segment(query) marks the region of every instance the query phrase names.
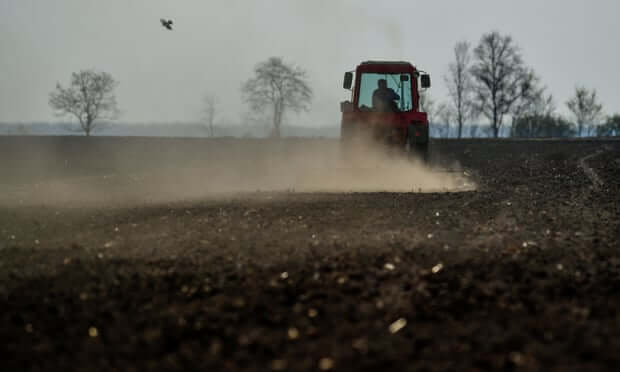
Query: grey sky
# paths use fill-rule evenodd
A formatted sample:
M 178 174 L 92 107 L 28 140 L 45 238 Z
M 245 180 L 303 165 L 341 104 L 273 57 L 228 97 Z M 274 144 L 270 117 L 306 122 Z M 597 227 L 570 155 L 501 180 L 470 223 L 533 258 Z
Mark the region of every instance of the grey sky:
M 564 105 L 578 83 L 597 90 L 607 113 L 620 112 L 620 45 L 617 40 L 620 35 L 620 0 L 523 0 L 517 1 L 487 0 L 380 1 L 352 0 L 262 0 L 0 0 L 0 122 L 55 120 L 48 105 L 48 95 L 57 81 L 67 84 L 71 72 L 86 68 L 109 71 L 120 83 L 117 94 L 123 122 L 193 121 L 200 117 L 202 94 L 209 92 L 218 95 L 221 105 L 219 118 L 238 123 L 247 109 L 240 97 L 240 83 L 251 76 L 254 64 L 271 56 L 280 56 L 307 69 L 316 95 L 311 112 L 301 116 L 289 116 L 288 123 L 304 125 L 333 125 L 339 122 L 339 101 L 348 96 L 341 87 L 343 71 L 352 69 L 360 60 L 375 59 L 409 60 L 432 75 L 434 85 L 430 93 L 436 100 L 446 100 L 446 91 L 442 77 L 451 61 L 453 44 L 464 39 L 476 44 L 483 32 L 495 30 L 512 35 L 522 49 L 526 62 L 535 69 L 556 99 L 560 112 L 566 113 Z M 161 17 L 174 19 L 176 29 L 169 33 L 158 24 Z

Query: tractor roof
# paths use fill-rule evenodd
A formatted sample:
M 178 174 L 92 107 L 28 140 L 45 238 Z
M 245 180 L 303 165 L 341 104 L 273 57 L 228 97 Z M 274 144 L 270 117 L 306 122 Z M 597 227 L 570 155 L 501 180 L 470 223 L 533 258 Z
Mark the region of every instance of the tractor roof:
M 381 65 L 390 64 L 394 64 L 409 65 L 413 65 L 409 62 L 405 61 L 364 61 L 360 64 L 365 65 L 370 65 L 383 64 Z
M 413 71 L 413 73 L 417 73 L 417 69 L 410 62 L 402 61 L 365 61 L 360 63 L 357 68 L 357 72 L 364 72 L 387 73 L 402 73 L 408 71 Z

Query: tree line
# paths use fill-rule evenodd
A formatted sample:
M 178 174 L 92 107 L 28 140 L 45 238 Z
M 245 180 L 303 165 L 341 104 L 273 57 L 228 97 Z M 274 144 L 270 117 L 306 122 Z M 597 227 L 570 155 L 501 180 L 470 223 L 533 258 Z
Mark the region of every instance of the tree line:
M 536 72 L 525 63 L 520 49 L 511 36 L 494 31 L 482 35 L 474 49 L 468 41 L 459 41 L 453 48 L 454 58 L 443 78 L 448 90 L 449 101 L 438 104 L 426 93 L 421 95 L 420 107 L 427 112 L 435 137 L 450 137 L 455 128 L 457 138 L 483 136 L 499 137 L 506 132 L 504 126 L 509 125 L 509 135 L 515 137 L 550 137 L 615 136 L 620 135 L 620 114 L 605 117 L 596 90 L 577 85 L 572 97 L 564 103 L 572 115 L 566 118 L 558 114 L 554 98 L 546 90 Z M 245 119 L 250 122 L 270 122 L 272 136 L 280 137 L 282 124 L 286 113 L 308 111 L 313 95 L 307 72 L 299 66 L 284 62 L 282 58 L 272 57 L 254 66 L 254 75 L 241 85 L 241 94 L 250 109 Z M 76 118 L 82 131 L 88 136 L 105 120 L 113 120 L 119 116 L 114 90 L 118 84 L 109 73 L 92 70 L 85 70 L 72 74 L 69 87 L 56 84 L 56 89 L 50 94 L 49 103 L 58 116 L 70 115 Z M 218 97 L 207 93 L 203 100 L 203 118 L 207 135 L 216 136 L 214 123 L 217 116 Z M 486 119 L 488 126 L 476 125 L 482 119 Z
M 273 57 L 256 65 L 254 71 L 254 76 L 246 81 L 241 88 L 243 98 L 252 112 L 246 116 L 249 121 L 264 120 L 267 116 L 272 125 L 271 136 L 280 137 L 283 120 L 286 113 L 290 111 L 298 113 L 309 110 L 313 94 L 306 71 L 299 67 L 285 62 L 280 57 Z M 72 73 L 69 85 L 65 87 L 58 83 L 49 96 L 49 104 L 57 116 L 71 116 L 78 120 L 78 130 L 89 136 L 106 120 L 114 120 L 120 115 L 114 91 L 118 83 L 109 73 L 90 69 Z M 218 96 L 206 93 L 203 99 L 203 109 L 202 116 L 208 136 L 215 136 L 215 121 L 217 112 Z
M 442 124 L 435 133 L 448 138 L 454 123 L 456 137 L 484 135 L 495 137 L 500 137 L 504 125 L 510 124 L 509 135 L 515 137 L 558 137 L 607 136 L 620 135 L 620 114 L 605 117 L 602 105 L 599 101 L 596 90 L 577 85 L 573 95 L 565 104 L 572 116 L 566 118 L 557 113 L 555 101 L 552 95 L 546 93 L 546 87 L 542 86 L 540 78 L 533 69 L 525 64 L 521 51 L 510 35 L 503 35 L 496 31 L 492 31 L 483 35 L 474 49 L 468 41 L 457 42 L 453 50 L 454 58 L 448 67 L 448 73 L 443 77 L 449 93 L 449 102 L 436 105 L 430 97 L 425 97 L 424 108 L 433 122 Z M 481 127 L 473 123 L 485 118 L 489 124 L 485 133 L 477 133 Z M 463 133 L 468 123 L 469 133 Z

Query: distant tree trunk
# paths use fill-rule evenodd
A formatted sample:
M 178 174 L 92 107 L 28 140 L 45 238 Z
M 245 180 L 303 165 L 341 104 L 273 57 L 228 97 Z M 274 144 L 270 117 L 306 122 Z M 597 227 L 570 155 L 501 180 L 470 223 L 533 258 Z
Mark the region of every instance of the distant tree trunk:
M 470 70 L 470 64 L 471 58 L 469 50 L 470 46 L 468 42 L 463 41 L 456 44 L 454 48 L 454 62 L 449 65 L 449 74 L 443 77 L 447 85 L 452 105 L 454 109 L 458 128 L 457 137 L 461 139 L 464 122 L 467 118 L 472 116 L 472 101 L 471 99 L 472 85 Z
M 283 121 L 285 104 L 282 99 L 274 102 L 273 125 L 272 136 L 276 138 L 280 138 L 282 134 L 282 123 Z
M 80 126 L 86 137 L 89 137 L 93 128 L 92 121 L 91 119 L 87 117 L 86 119 L 82 121 L 82 119 L 80 122 Z
M 442 137 L 446 138 L 450 138 L 450 124 L 454 118 L 457 114 L 453 108 L 449 104 L 443 103 L 438 106 L 436 111 L 436 115 L 438 115 L 441 121 L 443 121 L 445 126 L 442 131 Z
M 204 121 L 206 122 L 208 135 L 210 137 L 214 137 L 215 135 L 214 121 L 216 116 L 217 110 L 217 105 L 218 101 L 216 95 L 206 94 L 203 98 L 203 106 L 204 104 L 203 113 Z
M 493 112 L 492 129 L 494 138 L 498 138 L 499 132 L 499 126 L 500 126 L 498 118 L 497 110 L 495 109 L 494 108 Z
M 273 131 L 272 136 L 276 138 L 280 138 L 281 136 L 281 117 L 282 113 L 280 108 L 281 104 L 280 101 L 275 101 L 277 102 L 274 102 L 273 125 Z

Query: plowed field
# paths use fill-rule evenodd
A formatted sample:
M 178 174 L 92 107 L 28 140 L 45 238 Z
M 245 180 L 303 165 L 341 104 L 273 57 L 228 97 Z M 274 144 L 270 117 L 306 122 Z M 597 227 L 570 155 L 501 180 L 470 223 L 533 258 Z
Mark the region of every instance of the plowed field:
M 535 371 L 618 370 L 620 357 L 620 141 L 569 141 L 447 140 L 433 142 L 433 170 L 399 167 L 388 177 L 368 167 L 362 176 L 344 177 L 347 170 L 331 164 L 326 154 L 338 147 L 336 141 L 183 140 L 111 138 L 52 138 L 4 137 L 0 139 L 0 351 L 0 371 L 103 370 L 299 371 L 304 370 L 362 371 L 519 370 Z M 306 149 L 319 146 L 320 164 L 303 162 Z

